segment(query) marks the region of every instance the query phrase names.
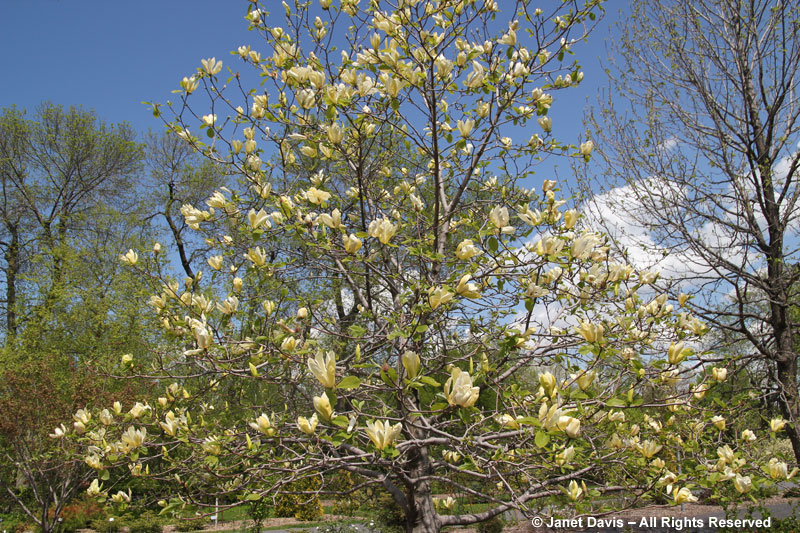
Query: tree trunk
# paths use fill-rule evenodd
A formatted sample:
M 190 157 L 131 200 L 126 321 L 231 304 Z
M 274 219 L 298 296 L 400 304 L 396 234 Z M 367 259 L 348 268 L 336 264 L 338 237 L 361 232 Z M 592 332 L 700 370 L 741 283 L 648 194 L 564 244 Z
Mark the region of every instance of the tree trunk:
M 781 410 L 785 419 L 789 422 L 786 427 L 787 435 L 791 442 L 795 457 L 796 462 L 800 465 L 800 416 L 798 416 L 798 408 L 800 397 L 798 393 L 797 380 L 797 361 L 794 357 L 788 360 L 782 360 L 777 362 L 777 378 L 779 389 L 779 401 Z
M 412 460 L 410 477 L 415 480 L 408 488 L 408 494 L 407 499 L 408 503 L 406 533 L 436 533 L 440 531 L 441 525 L 438 515 L 434 507 L 430 481 L 426 479 L 432 474 L 432 470 L 427 447 L 420 447 L 416 452 L 416 457 Z
M 7 265 L 6 288 L 6 339 L 16 336 L 17 330 L 16 301 L 16 290 L 17 276 L 20 267 L 19 260 L 20 253 L 18 232 L 16 225 L 8 224 L 7 228 L 11 234 L 11 241 L 5 254 Z

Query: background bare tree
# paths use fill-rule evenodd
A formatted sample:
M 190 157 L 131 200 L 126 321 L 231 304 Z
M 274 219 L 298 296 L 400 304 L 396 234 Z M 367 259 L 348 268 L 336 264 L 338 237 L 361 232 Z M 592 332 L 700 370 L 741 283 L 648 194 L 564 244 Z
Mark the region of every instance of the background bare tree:
M 769 387 L 783 414 L 793 424 L 789 432 L 796 458 L 800 463 L 800 427 L 798 419 L 797 357 L 792 345 L 791 288 L 798 278 L 797 218 L 800 111 L 796 77 L 800 61 L 800 9 L 795 2 L 776 0 L 651 0 L 634 3 L 630 16 L 620 26 L 620 35 L 610 54 L 620 62 L 613 70 L 610 90 L 590 120 L 605 172 L 583 184 L 592 190 L 596 210 L 621 245 L 637 244 L 643 255 L 664 266 L 673 290 L 693 293 L 693 308 L 711 324 L 751 343 L 751 357 L 768 362 L 771 377 Z

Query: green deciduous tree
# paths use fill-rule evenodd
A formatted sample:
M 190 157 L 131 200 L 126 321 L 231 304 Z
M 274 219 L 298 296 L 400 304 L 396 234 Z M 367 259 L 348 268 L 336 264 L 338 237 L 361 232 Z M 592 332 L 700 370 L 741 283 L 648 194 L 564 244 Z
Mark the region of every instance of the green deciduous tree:
M 3 376 L 0 400 L 7 415 L 0 429 L 0 481 L 4 494 L 25 511 L 45 532 L 57 527 L 57 515 L 75 492 L 84 489 L 89 468 L 83 460 L 69 459 L 66 443 L 47 436 L 64 416 L 125 388 L 106 379 L 100 369 L 117 367 L 121 353 L 145 354 L 160 333 L 147 324 L 153 320 L 141 312 L 146 300 L 140 281 L 119 263 L 120 250 L 141 246 L 147 230 L 140 215 L 141 206 L 135 184 L 141 168 L 141 151 L 129 126 L 108 126 L 87 110 L 44 104 L 30 117 L 17 108 L 4 109 L 0 117 L 0 252 L 5 293 L 0 354 L 0 372 Z

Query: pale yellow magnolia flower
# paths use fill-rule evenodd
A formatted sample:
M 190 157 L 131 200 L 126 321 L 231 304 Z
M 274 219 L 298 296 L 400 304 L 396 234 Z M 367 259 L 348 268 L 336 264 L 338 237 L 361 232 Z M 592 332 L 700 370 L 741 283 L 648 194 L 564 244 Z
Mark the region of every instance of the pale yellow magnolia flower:
M 216 114 L 210 114 L 202 116 L 202 121 L 205 126 L 209 127 L 213 127 L 215 123 L 217 118 Z
M 574 446 L 569 446 L 557 454 L 556 459 L 556 463 L 559 467 L 569 463 L 575 455 L 575 451 Z
M 589 372 L 584 372 L 578 377 L 576 381 L 580 389 L 584 391 L 590 387 L 596 376 L 596 372 L 597 371 L 593 370 Z
M 543 221 L 543 217 L 542 213 L 538 210 L 532 210 L 529 205 L 519 205 L 517 213 L 518 217 L 523 221 L 532 226 L 537 226 Z
M 571 501 L 577 501 L 581 497 L 584 492 L 585 484 L 583 488 L 578 484 L 576 480 L 571 480 L 567 490 L 562 487 L 562 491 L 568 496 Z
M 636 448 L 647 460 L 653 457 L 664 447 L 655 441 L 647 439 L 642 443 L 634 445 Z
M 217 256 L 212 256 L 208 258 L 207 263 L 208 261 L 209 266 L 215 270 L 220 271 L 224 264 L 224 260 L 222 255 L 215 255 Z
M 467 373 L 456 367 L 451 370 L 451 375 L 445 383 L 443 390 L 445 396 L 450 406 L 458 406 L 466 408 L 473 406 L 478 399 L 480 390 L 478 386 L 473 386 L 473 382 L 471 376 Z
M 743 430 L 740 438 L 746 442 L 753 442 L 758 439 L 757 438 L 755 434 L 752 430 L 749 429 Z
M 451 450 L 443 451 L 443 458 L 448 462 L 454 464 L 458 463 L 460 461 L 461 455 L 457 452 Z
M 137 430 L 132 426 L 129 427 L 121 436 L 121 441 L 127 453 L 143 445 L 147 435 L 146 428 L 141 428 Z
M 750 476 L 742 476 L 737 474 L 733 480 L 734 487 L 739 493 L 744 494 L 750 491 L 752 487 L 752 482 Z
M 467 260 L 478 255 L 482 254 L 482 251 L 474 245 L 472 240 L 467 239 L 457 244 L 456 254 L 457 258 L 463 260 Z
M 621 411 L 611 411 L 608 415 L 608 420 L 611 422 L 620 423 L 625 422 L 625 413 Z
M 243 280 L 239 277 L 234 277 L 233 281 L 232 279 L 233 290 L 238 293 L 241 291 L 243 284 Z
M 254 266 L 258 267 L 265 266 L 267 257 L 266 253 L 262 247 L 258 246 L 247 251 L 246 258 L 252 262 Z
M 215 456 L 219 455 L 222 451 L 221 445 L 217 436 L 210 436 L 205 439 L 201 442 L 201 447 L 207 454 Z
M 712 369 L 712 375 L 713 379 L 719 382 L 725 381 L 727 376 L 727 369 L 723 367 L 716 367 Z
M 250 170 L 254 172 L 259 172 L 261 169 L 263 163 L 261 159 L 257 154 L 251 154 L 247 156 L 245 162 L 245 166 Z
M 228 201 L 223 194 L 219 191 L 215 191 L 207 201 L 206 199 L 206 204 L 208 207 L 212 207 L 216 209 L 221 209 L 227 205 L 228 205 Z
M 587 322 L 582 322 L 580 326 L 575 328 L 576 333 L 580 334 L 586 341 L 592 343 L 603 341 L 604 327 L 602 324 L 595 324 Z
M 139 402 L 136 402 L 133 407 L 129 410 L 129 414 L 135 419 L 140 417 L 147 411 L 151 409 L 148 405 L 143 404 Z
M 580 434 L 580 420 L 576 418 L 569 416 L 560 416 L 557 425 L 559 429 L 563 431 L 571 438 L 577 438 Z
M 63 423 L 62 424 L 54 429 L 54 432 L 48 435 L 50 438 L 54 438 L 59 439 L 65 437 L 67 433 L 67 430 Z
M 284 338 L 281 344 L 282 351 L 289 352 L 293 351 L 297 345 L 297 340 L 293 336 L 289 336 Z
M 539 375 L 539 380 L 540 384 L 543 388 L 547 396 L 553 396 L 556 390 L 556 378 L 552 373 L 548 371 L 543 373 Z
M 316 205 L 319 205 L 328 201 L 332 194 L 318 189 L 314 187 L 310 187 L 306 193 L 306 196 L 309 202 Z
M 692 391 L 695 398 L 699 400 L 703 399 L 709 387 L 706 383 L 702 383 L 694 387 Z
M 188 77 L 184 77 L 180 83 L 181 88 L 188 94 L 191 94 L 198 87 L 199 81 L 193 76 Z
M 429 296 L 429 302 L 432 309 L 435 309 L 442 305 L 447 303 L 454 298 L 454 293 L 445 287 L 440 287 L 432 290 Z
M 441 507 L 447 510 L 452 511 L 455 505 L 456 501 L 450 496 L 444 498 L 434 498 L 434 505 L 437 507 Z
M 168 411 L 165 416 L 165 421 L 159 423 L 160 427 L 168 434 L 173 437 L 175 436 L 180 426 L 177 420 L 176 420 L 172 411 Z
M 485 70 L 483 66 L 478 62 L 473 60 L 473 69 L 468 75 L 465 84 L 468 88 L 475 89 L 480 88 L 484 84 L 485 74 Z
M 116 503 L 130 503 L 132 494 L 130 487 L 127 493 L 120 490 L 115 494 L 111 496 L 112 501 Z
M 625 447 L 624 443 L 617 433 L 614 433 L 609 441 L 608 446 L 613 449 L 617 450 L 621 449 Z
M 236 312 L 239 302 L 238 297 L 231 295 L 226 298 L 222 303 L 217 303 L 216 306 L 218 310 L 227 315 L 231 315 Z
M 297 311 L 296 315 L 298 319 L 304 319 L 308 317 L 308 310 L 306 307 L 302 307 L 297 310 Z
M 513 29 L 509 29 L 509 31 L 505 34 L 498 40 L 498 44 L 510 46 L 515 46 L 517 42 L 517 38 L 516 33 Z
M 547 116 L 543 116 L 539 118 L 538 117 L 537 121 L 541 128 L 546 132 L 550 132 L 552 129 L 552 119 Z
M 456 288 L 456 293 L 463 297 L 470 298 L 480 298 L 480 291 L 478 285 L 474 283 L 470 282 L 472 276 L 466 273 L 460 280 Z
M 594 146 L 593 141 L 589 140 L 580 145 L 580 153 L 584 156 L 588 156 L 592 153 Z
M 396 233 L 398 228 L 387 218 L 383 218 L 381 219 L 374 220 L 369 224 L 368 231 L 369 235 L 374 238 L 378 238 L 382 244 L 388 244 L 391 239 Z
M 697 502 L 698 498 L 691 493 L 690 489 L 686 487 L 680 488 L 675 487 L 673 493 L 673 497 L 675 504 L 690 503 Z
M 664 486 L 666 491 L 668 494 L 672 492 L 672 485 L 678 480 L 677 475 L 667 469 L 663 477 L 659 478 L 656 484 L 660 487 Z
M 400 423 L 392 425 L 387 421 L 367 421 L 366 433 L 378 450 L 382 450 L 393 445 L 395 441 L 400 434 L 402 427 Z
M 509 216 L 508 209 L 503 206 L 496 206 L 489 212 L 489 219 L 496 229 L 496 233 L 510 234 L 514 233 L 515 229 L 514 227 L 509 225 Z
M 567 229 L 572 229 L 575 225 L 577 221 L 578 217 L 578 211 L 574 209 L 570 209 L 564 213 L 564 224 Z
M 721 431 L 725 430 L 726 425 L 726 421 L 725 421 L 724 417 L 718 415 L 711 418 L 711 421 L 714 426 Z
M 518 419 L 519 417 L 515 418 L 515 417 L 509 414 L 503 414 L 501 415 L 496 415 L 495 419 L 499 425 L 503 428 L 514 429 L 519 429 L 519 424 Z
M 638 273 L 641 284 L 646 285 L 654 283 L 659 276 L 659 272 L 647 271 Z
M 113 423 L 114 419 L 112 414 L 110 413 L 108 409 L 103 409 L 99 415 L 99 420 L 100 420 L 102 424 L 107 426 Z
M 201 59 L 199 64 L 203 65 L 203 70 L 207 74 L 213 75 L 218 74 L 222 69 L 222 61 L 217 61 L 217 58 L 213 57 L 210 59 Z
M 735 458 L 734 452 L 729 445 L 725 445 L 717 448 L 717 454 L 719 458 L 723 465 L 726 464 L 732 464 Z
M 309 370 L 326 389 L 331 389 L 335 387 L 336 362 L 335 353 L 332 351 L 323 352 L 318 350 L 314 359 L 309 358 L 307 364 Z
M 269 215 L 262 209 L 257 212 L 252 208 L 248 213 L 248 221 L 251 229 L 256 230 L 263 226 L 270 228 L 270 223 L 268 219 Z
M 420 366 L 420 359 L 419 355 L 415 352 L 410 350 L 406 350 L 401 357 L 401 361 L 410 379 L 414 379 L 418 374 Z
M 86 491 L 87 495 L 92 497 L 96 497 L 100 495 L 102 491 L 102 486 L 98 479 L 94 479 L 89 486 Z
M 334 209 L 331 214 L 324 213 L 319 215 L 318 220 L 328 227 L 332 229 L 337 229 L 341 227 L 341 213 L 338 209 Z
M 570 250 L 572 256 L 576 259 L 585 260 L 590 258 L 596 246 L 602 243 L 596 233 L 590 232 L 585 232 L 578 238 L 573 241 Z
M 316 413 L 309 419 L 305 419 L 307 418 L 301 416 L 297 418 L 297 424 L 299 429 L 303 432 L 310 435 L 314 433 L 318 423 L 318 418 Z
M 668 359 L 669 363 L 673 365 L 677 365 L 687 358 L 691 350 L 688 348 L 684 348 L 684 342 L 680 342 L 676 344 L 675 343 L 671 344 L 668 350 Z
M 343 238 L 344 247 L 346 252 L 350 254 L 356 253 L 362 246 L 362 242 L 355 234 L 351 234 Z
M 768 474 L 775 480 L 781 481 L 792 479 L 798 472 L 798 468 L 794 468 L 791 472 L 788 472 L 788 467 L 785 462 L 781 462 L 776 458 L 771 458 L 767 466 Z
M 313 396 L 313 402 L 315 410 L 319 413 L 323 420 L 330 421 L 333 416 L 333 409 L 330 403 L 329 399 L 325 393 L 320 396 Z
M 207 325 L 201 323 L 193 326 L 192 331 L 196 341 L 197 346 L 199 350 L 204 350 L 209 348 L 213 340 L 213 336 L 211 331 L 205 326 Z
M 771 431 L 776 433 L 782 430 L 785 426 L 786 422 L 781 418 L 775 418 L 770 420 L 770 429 Z
M 461 136 L 465 138 L 469 137 L 470 134 L 476 122 L 472 119 L 468 119 L 466 120 L 458 120 L 456 126 Z
M 332 124 L 328 127 L 327 134 L 329 141 L 334 144 L 338 144 L 342 142 L 344 138 L 344 130 L 342 126 L 337 122 Z
M 124 254 L 119 256 L 119 260 L 123 263 L 130 265 L 135 265 L 138 261 L 138 254 L 134 250 L 130 249 Z

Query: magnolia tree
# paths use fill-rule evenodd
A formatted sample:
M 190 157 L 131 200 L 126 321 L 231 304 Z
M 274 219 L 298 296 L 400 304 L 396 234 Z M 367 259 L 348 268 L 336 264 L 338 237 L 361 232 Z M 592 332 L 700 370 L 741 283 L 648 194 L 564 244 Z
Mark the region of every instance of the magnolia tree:
M 695 499 L 691 487 L 701 485 L 730 494 L 746 493 L 765 476 L 747 459 L 749 439 L 723 432 L 728 414 L 696 407 L 726 376 L 692 368 L 693 342 L 706 326 L 651 289 L 657 273 L 639 272 L 610 256 L 603 237 L 583 227 L 579 213 L 557 196 L 557 184 L 545 179 L 526 189 L 538 160 L 553 152 L 588 158 L 593 146 L 568 147 L 553 140 L 548 111 L 558 92 L 580 84 L 582 73 L 570 58 L 572 44 L 585 36 L 599 8 L 596 2 L 561 1 L 555 13 L 516 2 L 504 17 L 495 1 L 401 0 L 395 3 L 322 0 L 319 6 L 284 5 L 280 17 L 251 5 L 246 21 L 264 39 L 260 47 L 240 46 L 225 82 L 222 62 L 211 58 L 181 82 L 180 102 L 168 106 L 169 125 L 177 135 L 240 179 L 240 187 L 219 189 L 202 205 L 183 205 L 185 221 L 213 246 L 205 267 L 182 284 L 170 279 L 160 244 L 152 252 L 130 251 L 120 258 L 158 286 L 150 301 L 173 344 L 156 351 L 150 360 L 121 358 L 129 373 L 159 379 L 166 392 L 149 402 L 79 413 L 74 430 L 89 447 L 86 459 L 99 473 L 89 492 L 106 496 L 104 482 L 122 462 L 135 474 L 173 480 L 179 495 L 162 503 L 168 511 L 202 502 L 199 494 L 214 494 L 245 501 L 287 492 L 326 493 L 336 472 L 348 472 L 352 491 L 371 486 L 387 491 L 405 514 L 408 531 L 439 531 L 441 527 L 479 522 L 513 509 L 532 515 L 557 501 L 573 513 L 598 512 L 594 499 L 606 493 L 654 494 L 678 503 Z M 464 513 L 455 494 L 486 503 L 482 512 Z M 261 83 L 249 91 L 237 69 L 255 69 Z M 111 498 L 124 505 L 131 495 L 117 492 Z M 690 372 L 697 383 L 692 391 L 685 383 Z

